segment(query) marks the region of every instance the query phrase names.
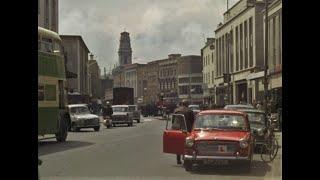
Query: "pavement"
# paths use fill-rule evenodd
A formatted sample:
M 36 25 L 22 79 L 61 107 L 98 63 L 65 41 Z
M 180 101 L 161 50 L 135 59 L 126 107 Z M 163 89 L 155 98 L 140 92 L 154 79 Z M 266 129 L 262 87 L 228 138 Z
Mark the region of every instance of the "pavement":
M 141 119 L 141 123 L 136 123 L 131 127 L 127 127 L 127 125 L 119 126 L 108 129 L 102 125 L 99 132 L 94 132 L 93 129 L 83 129 L 79 132 L 69 132 L 67 141 L 63 143 L 58 143 L 53 139 L 40 141 L 38 144 L 38 155 L 43 162 L 39 169 L 40 177 L 42 180 L 47 179 L 169 179 L 213 179 L 217 180 L 221 179 L 228 180 L 233 179 L 237 180 L 246 179 L 275 179 L 282 179 L 282 152 L 280 147 L 279 153 L 275 160 L 271 163 L 266 164 L 261 161 L 259 155 L 255 155 L 251 173 L 247 173 L 241 172 L 240 168 L 235 167 L 211 168 L 204 168 L 200 170 L 192 172 L 186 172 L 182 165 L 177 165 L 175 155 L 162 153 L 162 133 L 165 128 L 166 122 L 156 117 L 146 117 Z M 277 133 L 280 145 L 282 142 L 281 138 L 281 133 Z

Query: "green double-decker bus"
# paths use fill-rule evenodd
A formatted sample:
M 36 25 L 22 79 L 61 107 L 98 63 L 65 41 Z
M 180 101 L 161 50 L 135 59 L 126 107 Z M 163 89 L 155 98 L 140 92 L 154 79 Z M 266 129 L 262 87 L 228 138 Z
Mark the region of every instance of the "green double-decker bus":
M 38 137 L 40 136 L 45 137 L 45 135 L 55 135 L 58 142 L 62 142 L 66 140 L 68 132 L 69 121 L 69 117 L 66 108 L 67 101 L 66 82 L 66 75 L 65 62 L 62 50 L 62 45 L 61 40 L 58 34 L 52 31 L 39 27 L 38 28 Z

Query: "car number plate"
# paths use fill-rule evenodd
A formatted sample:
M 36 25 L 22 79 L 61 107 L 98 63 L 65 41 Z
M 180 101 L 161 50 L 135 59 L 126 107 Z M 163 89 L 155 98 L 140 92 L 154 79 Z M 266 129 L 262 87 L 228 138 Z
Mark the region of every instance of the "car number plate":
M 218 145 L 218 152 L 222 153 L 226 153 L 227 151 L 227 146 L 225 145 Z
M 205 162 L 205 164 L 209 164 L 220 165 L 228 165 L 229 161 L 228 163 L 228 160 L 221 160 L 207 159 Z

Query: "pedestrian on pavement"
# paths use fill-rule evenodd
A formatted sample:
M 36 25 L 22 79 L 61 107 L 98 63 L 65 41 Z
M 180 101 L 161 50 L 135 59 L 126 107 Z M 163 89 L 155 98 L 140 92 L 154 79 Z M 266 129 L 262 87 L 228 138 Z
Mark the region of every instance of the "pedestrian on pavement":
M 253 99 L 252 104 L 254 107 L 255 109 L 257 105 L 257 104 L 255 99 Z
M 191 132 L 194 121 L 194 114 L 192 110 L 188 108 L 188 104 L 189 105 L 187 101 L 185 100 L 183 100 L 179 106 L 175 109 L 174 114 L 183 114 L 185 118 L 186 124 L 187 128 L 186 126 L 188 132 Z M 177 154 L 177 164 L 182 164 L 181 159 L 181 154 Z

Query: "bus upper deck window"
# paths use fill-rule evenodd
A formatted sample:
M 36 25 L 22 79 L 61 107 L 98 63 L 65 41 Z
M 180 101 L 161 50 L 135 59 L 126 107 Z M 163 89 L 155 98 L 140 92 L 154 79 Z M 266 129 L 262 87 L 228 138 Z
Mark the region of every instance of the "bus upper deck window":
M 42 43 L 44 47 L 43 46 L 43 51 L 48 52 L 53 52 L 53 47 L 52 40 L 51 39 L 43 38 L 42 41 Z
M 54 47 L 53 51 L 55 54 L 62 55 L 62 50 L 61 46 L 59 42 L 55 41 L 54 44 L 53 49 Z

